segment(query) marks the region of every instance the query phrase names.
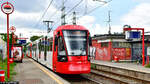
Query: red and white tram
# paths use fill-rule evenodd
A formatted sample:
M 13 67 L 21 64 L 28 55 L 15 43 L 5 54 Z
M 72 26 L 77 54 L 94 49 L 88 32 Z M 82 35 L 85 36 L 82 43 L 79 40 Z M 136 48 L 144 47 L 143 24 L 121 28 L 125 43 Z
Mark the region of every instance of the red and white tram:
M 92 45 L 91 40 L 90 34 L 88 30 L 82 26 L 76 25 L 62 25 L 64 26 L 59 26 L 53 33 L 52 37 L 48 36 L 41 38 L 37 40 L 32 43 L 32 50 L 33 51 L 29 50 L 30 54 L 32 51 L 32 58 L 37 61 L 49 68 L 56 72 L 64 74 L 76 74 L 89 73 L 90 71 L 90 66 L 89 51 L 89 47 Z

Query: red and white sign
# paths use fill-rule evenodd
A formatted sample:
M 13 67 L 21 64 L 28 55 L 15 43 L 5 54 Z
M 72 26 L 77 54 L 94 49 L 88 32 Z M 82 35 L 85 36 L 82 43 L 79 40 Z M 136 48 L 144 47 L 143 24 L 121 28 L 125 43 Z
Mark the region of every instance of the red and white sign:
M 150 47 L 147 47 L 147 55 L 150 55 Z
M 15 46 L 12 48 L 12 52 L 11 53 L 14 58 L 14 61 L 21 61 L 22 59 L 22 47 L 18 46 L 19 47 Z
M 2 12 L 6 14 L 10 14 L 14 11 L 14 7 L 11 3 L 7 2 L 6 2 L 2 4 L 1 7 Z
M 8 53 L 9 49 L 9 14 L 10 14 L 14 11 L 14 7 L 11 3 L 7 2 L 6 2 L 2 4 L 1 7 L 2 12 L 6 14 L 7 16 L 7 77 L 9 80 L 10 74 L 10 70 L 9 63 L 10 65 L 9 60 L 10 62 L 9 57 L 9 51 Z
M 15 32 L 16 30 L 17 29 L 13 26 L 10 27 L 10 32 Z

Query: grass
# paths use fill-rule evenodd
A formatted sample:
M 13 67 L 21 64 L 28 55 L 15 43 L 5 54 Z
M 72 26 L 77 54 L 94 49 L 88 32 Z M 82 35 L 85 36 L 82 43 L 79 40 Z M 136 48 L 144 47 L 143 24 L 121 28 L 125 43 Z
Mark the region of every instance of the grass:
M 150 64 L 146 64 L 145 66 L 146 68 L 150 68 Z
M 0 57 L 0 70 L 4 70 L 5 72 L 5 80 L 6 82 L 11 81 L 13 80 L 13 76 L 17 74 L 14 70 L 14 68 L 16 65 L 16 63 L 15 62 L 11 64 L 10 65 L 10 78 L 8 80 L 7 75 L 7 59 L 3 60 L 3 63 L 1 58 Z
M 91 64 L 91 69 L 96 69 L 96 65 L 95 64 Z

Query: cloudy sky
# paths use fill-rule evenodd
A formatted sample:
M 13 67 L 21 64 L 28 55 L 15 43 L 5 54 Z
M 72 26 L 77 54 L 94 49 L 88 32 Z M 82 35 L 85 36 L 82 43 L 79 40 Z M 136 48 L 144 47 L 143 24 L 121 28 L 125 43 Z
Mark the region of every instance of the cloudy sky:
M 107 34 L 108 32 L 108 22 L 107 24 L 108 18 L 108 11 L 111 11 L 111 24 L 112 28 L 111 33 L 118 32 L 122 32 L 124 23 L 125 24 L 129 24 L 133 27 L 140 27 L 145 28 L 145 31 L 150 31 L 150 0 L 113 0 L 110 2 L 106 4 L 105 2 L 109 1 L 111 0 L 101 0 L 97 1 L 89 0 L 64 0 L 66 8 L 67 17 L 66 20 L 68 24 L 71 24 L 72 18 L 72 12 L 76 10 L 77 16 L 77 24 L 82 25 L 89 29 L 91 33 L 91 35 L 98 34 Z M 60 22 L 62 2 L 63 0 L 4 0 L 0 0 L 0 5 L 5 2 L 7 1 L 11 2 L 14 6 L 15 7 L 15 11 L 10 16 L 10 26 L 15 26 L 16 28 L 16 34 L 18 34 L 22 33 L 22 37 L 28 37 L 32 35 L 42 35 L 46 34 L 46 24 L 43 23 L 43 20 L 53 20 L 54 22 L 53 26 L 53 30 L 59 26 L 61 22 Z M 0 11 L 0 33 L 5 33 L 6 31 L 6 15 Z M 100 1 L 105 1 L 104 2 L 99 2 Z M 45 14 L 43 13 L 47 10 Z M 50 6 L 48 5 L 51 4 Z

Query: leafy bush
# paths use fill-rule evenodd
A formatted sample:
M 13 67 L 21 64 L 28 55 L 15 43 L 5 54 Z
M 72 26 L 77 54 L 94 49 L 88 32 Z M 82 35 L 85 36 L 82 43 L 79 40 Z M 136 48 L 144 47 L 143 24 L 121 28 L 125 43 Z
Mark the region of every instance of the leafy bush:
M 146 68 L 150 68 L 150 64 L 146 64 L 145 66 Z

